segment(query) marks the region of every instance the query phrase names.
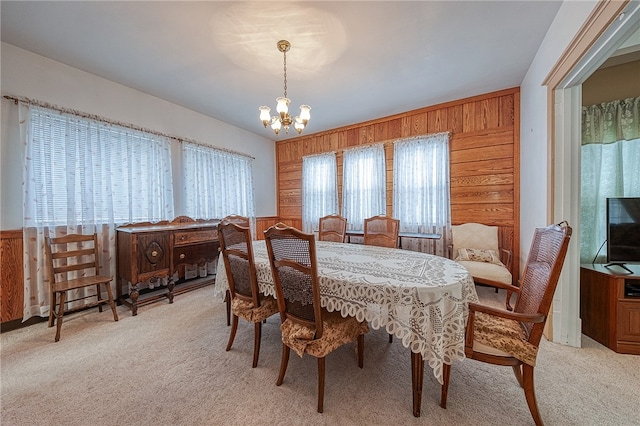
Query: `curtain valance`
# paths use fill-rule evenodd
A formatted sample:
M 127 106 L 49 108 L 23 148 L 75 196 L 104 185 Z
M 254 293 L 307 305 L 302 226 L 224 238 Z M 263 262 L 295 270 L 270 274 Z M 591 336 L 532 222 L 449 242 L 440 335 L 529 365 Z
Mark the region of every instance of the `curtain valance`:
M 623 140 L 631 140 L 640 138 L 640 97 L 612 101 L 612 102 L 586 106 L 582 107 L 582 145 L 595 144 L 608 144 Z

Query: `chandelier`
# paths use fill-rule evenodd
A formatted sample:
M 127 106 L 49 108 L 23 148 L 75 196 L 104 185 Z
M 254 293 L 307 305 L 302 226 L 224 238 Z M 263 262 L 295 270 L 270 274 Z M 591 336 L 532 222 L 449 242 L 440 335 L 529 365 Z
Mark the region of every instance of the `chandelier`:
M 266 106 L 259 107 L 260 113 L 260 119 L 266 128 L 268 124 L 277 136 L 283 126 L 287 134 L 291 124 L 300 135 L 310 119 L 310 113 L 311 107 L 307 105 L 300 105 L 300 115 L 296 116 L 292 119 L 288 111 L 290 101 L 287 97 L 287 80 L 286 53 L 290 50 L 291 44 L 286 40 L 281 40 L 277 42 L 277 49 L 284 54 L 284 97 L 280 97 L 276 98 L 277 105 L 276 110 L 279 115 L 273 116 L 270 115 L 270 108 Z

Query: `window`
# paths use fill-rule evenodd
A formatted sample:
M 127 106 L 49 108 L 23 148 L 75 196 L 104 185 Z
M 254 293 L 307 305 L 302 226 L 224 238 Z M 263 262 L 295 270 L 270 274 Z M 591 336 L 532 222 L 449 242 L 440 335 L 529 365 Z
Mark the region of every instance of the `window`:
M 640 127 L 640 97 L 636 97 L 583 107 L 582 112 L 582 131 L 580 169 L 581 198 L 580 227 L 580 263 L 606 263 L 606 250 L 603 246 L 607 239 L 606 226 L 606 197 L 635 197 L 640 196 Z
M 400 232 L 434 232 L 432 227 L 447 227 L 450 222 L 449 158 L 448 133 L 440 133 L 432 135 L 404 139 L 394 142 L 394 179 L 393 216 L 400 220 Z
M 343 166 L 343 216 L 347 218 L 348 229 L 357 230 L 362 230 L 364 225 L 364 219 L 372 216 L 386 213 L 385 166 L 384 146 L 381 144 L 371 146 L 352 149 L 344 151 Z
M 173 215 L 173 195 L 169 139 L 148 133 L 31 105 L 30 110 L 26 151 L 25 226 L 76 225 L 126 223 L 170 219 Z
M 183 169 L 185 186 L 184 190 L 185 198 L 185 211 L 187 215 L 195 219 L 222 218 L 230 214 L 237 214 L 251 218 L 255 218 L 251 158 L 246 156 L 191 143 L 183 142 Z
M 303 228 L 304 232 L 310 233 L 318 228 L 319 218 L 334 213 L 338 213 L 337 190 L 337 177 L 336 156 L 333 151 L 332 153 L 323 154 L 303 157 L 302 178 L 302 194 Z

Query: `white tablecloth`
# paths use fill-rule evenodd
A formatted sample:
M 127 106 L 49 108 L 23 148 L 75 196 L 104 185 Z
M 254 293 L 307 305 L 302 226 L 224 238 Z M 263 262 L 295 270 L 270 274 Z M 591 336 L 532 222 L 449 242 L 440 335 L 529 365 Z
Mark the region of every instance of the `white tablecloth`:
M 317 241 L 316 246 L 321 298 L 321 305 L 330 311 L 340 311 L 343 316 L 351 316 L 368 321 L 372 329 L 384 328 L 401 340 L 403 345 L 416 353 L 420 353 L 433 370 L 436 378 L 442 383 L 442 365 L 464 358 L 464 336 L 469 302 L 478 300 L 472 277 L 464 267 L 446 258 L 413 251 L 343 243 L 336 243 Z M 275 298 L 275 289 L 267 254 L 265 241 L 253 241 L 254 254 L 260 291 Z M 214 292 L 221 298 L 229 287 L 223 261 L 220 255 Z

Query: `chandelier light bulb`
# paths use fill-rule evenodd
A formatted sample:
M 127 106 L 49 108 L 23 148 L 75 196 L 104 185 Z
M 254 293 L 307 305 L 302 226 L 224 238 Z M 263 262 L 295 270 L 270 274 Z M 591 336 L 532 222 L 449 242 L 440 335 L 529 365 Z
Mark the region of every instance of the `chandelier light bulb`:
M 266 106 L 262 106 L 259 108 L 260 112 L 260 121 L 261 119 L 265 128 L 266 128 L 269 123 L 271 119 L 270 112 L 270 108 Z
M 288 112 L 288 108 L 291 100 L 285 97 L 279 97 L 275 99 L 277 103 L 276 110 L 280 115 L 281 118 L 284 118 Z
M 300 108 L 300 116 L 299 116 L 305 126 L 310 118 L 310 113 L 311 107 L 307 105 L 301 105 Z

